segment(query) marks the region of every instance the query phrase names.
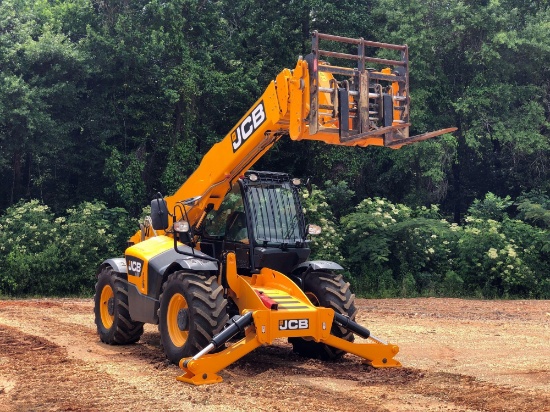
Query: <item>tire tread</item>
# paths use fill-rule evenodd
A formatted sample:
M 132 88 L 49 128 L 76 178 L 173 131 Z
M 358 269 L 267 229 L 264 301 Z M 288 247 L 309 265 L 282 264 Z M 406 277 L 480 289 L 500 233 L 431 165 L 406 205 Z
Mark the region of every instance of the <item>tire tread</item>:
M 355 299 L 355 295 L 351 293 L 350 284 L 344 281 L 343 275 L 339 274 L 324 272 L 311 272 L 304 280 L 304 291 L 312 293 L 316 296 L 321 306 L 331 308 L 336 312 L 345 315 L 354 321 L 357 311 L 354 303 Z M 325 360 L 334 360 L 342 357 L 346 352 L 330 346 L 326 344 L 300 338 L 290 338 L 288 342 L 292 343 L 294 352 L 306 357 L 315 358 L 319 358 Z M 353 343 L 354 337 L 352 332 L 333 323 L 331 330 L 332 334 Z
M 121 345 L 134 343 L 138 341 L 143 333 L 143 323 L 134 321 L 130 318 L 127 286 L 123 275 L 115 272 L 110 266 L 102 269 L 98 276 L 98 281 L 95 287 L 95 296 L 94 300 L 95 304 L 95 321 L 99 336 L 102 342 L 113 345 L 117 344 Z M 102 288 L 110 284 L 113 291 L 115 308 L 113 325 L 108 330 L 103 326 L 99 312 L 99 301 Z
M 164 283 L 160 297 L 161 304 L 158 310 L 159 326 L 161 341 L 166 357 L 173 363 L 178 363 L 181 358 L 193 356 L 209 344 L 213 336 L 220 332 L 225 325 L 229 318 L 227 314 L 227 302 L 223 295 L 223 288 L 218 284 L 215 276 L 182 271 L 178 271 L 169 275 L 168 280 Z M 180 349 L 171 343 L 166 324 L 166 314 L 162 311 L 167 310 L 168 302 L 162 302 L 166 299 L 170 299 L 173 294 L 172 288 L 178 289 L 185 297 L 190 313 L 190 321 L 191 325 L 186 343 Z

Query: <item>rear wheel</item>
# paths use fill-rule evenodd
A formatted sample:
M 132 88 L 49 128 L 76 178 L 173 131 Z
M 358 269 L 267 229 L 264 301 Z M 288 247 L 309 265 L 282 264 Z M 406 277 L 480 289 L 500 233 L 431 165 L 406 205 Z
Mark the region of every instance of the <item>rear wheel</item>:
M 172 362 L 177 364 L 182 358 L 193 356 L 210 343 L 213 336 L 221 331 L 228 319 L 227 310 L 227 302 L 223 295 L 223 289 L 218 283 L 215 276 L 209 276 L 179 271 L 170 275 L 164 285 L 160 299 L 160 307 L 158 311 L 160 337 L 166 357 Z
M 315 306 L 331 308 L 336 312 L 345 315 L 354 320 L 357 311 L 354 304 L 355 296 L 351 292 L 349 283 L 345 282 L 342 275 L 333 273 L 317 272 L 312 272 L 304 279 L 304 291 L 306 295 Z M 293 345 L 294 352 L 307 357 L 328 360 L 340 358 L 345 352 L 325 344 L 316 342 L 312 339 L 296 338 L 289 338 L 289 342 Z M 354 340 L 353 333 L 333 323 L 331 334 L 351 342 Z
M 133 321 L 130 316 L 129 311 L 127 286 L 124 280 L 120 274 L 114 272 L 112 268 L 108 267 L 102 270 L 99 274 L 95 289 L 94 305 L 95 321 L 99 336 L 102 342 L 109 344 L 129 344 L 138 341 L 143 333 L 143 323 Z

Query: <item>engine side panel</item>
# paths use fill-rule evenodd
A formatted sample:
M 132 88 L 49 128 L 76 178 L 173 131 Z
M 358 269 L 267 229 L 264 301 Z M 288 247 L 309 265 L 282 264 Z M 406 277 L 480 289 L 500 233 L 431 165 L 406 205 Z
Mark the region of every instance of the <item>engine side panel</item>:
M 217 271 L 217 265 L 215 262 L 202 260 L 201 257 L 205 255 L 199 251 L 194 251 L 195 257 L 182 255 L 174 250 L 174 240 L 166 236 L 157 236 L 134 245 L 128 248 L 125 253 L 128 277 L 128 282 L 134 285 L 139 293 L 153 298 L 158 299 L 163 280 L 163 276 L 166 269 L 172 265 L 177 265 L 177 267 L 185 270 L 202 271 Z M 183 251 L 190 253 L 193 251 L 190 247 L 178 243 L 178 247 Z

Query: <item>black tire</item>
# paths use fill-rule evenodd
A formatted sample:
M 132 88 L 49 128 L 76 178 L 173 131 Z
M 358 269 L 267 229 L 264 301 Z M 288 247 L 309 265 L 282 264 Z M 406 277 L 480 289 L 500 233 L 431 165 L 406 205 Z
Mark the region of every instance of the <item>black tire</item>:
M 99 274 L 95 289 L 94 305 L 95 321 L 99 336 L 102 342 L 109 344 L 128 344 L 137 342 L 143 333 L 143 323 L 133 321 L 130 316 L 129 310 L 127 285 L 121 274 L 114 272 L 112 268 L 108 267 L 103 269 Z
M 342 275 L 333 273 L 317 272 L 310 272 L 304 280 L 304 291 L 312 303 L 316 306 L 331 308 L 336 312 L 345 315 L 354 321 L 357 310 L 354 304 L 355 296 L 351 292 L 349 283 L 345 282 Z M 327 360 L 334 360 L 343 356 L 345 352 L 325 344 L 316 342 L 312 339 L 296 338 L 289 338 L 289 342 L 293 345 L 293 351 L 302 356 Z M 346 329 L 334 324 L 331 329 L 331 334 L 351 342 L 354 340 L 354 335 Z
M 158 313 L 161 342 L 166 356 L 170 361 L 177 364 L 182 358 L 193 356 L 210 343 L 212 337 L 221 331 L 228 320 L 227 307 L 227 301 L 223 296 L 223 288 L 219 285 L 215 276 L 203 275 L 179 271 L 170 275 L 163 286 Z

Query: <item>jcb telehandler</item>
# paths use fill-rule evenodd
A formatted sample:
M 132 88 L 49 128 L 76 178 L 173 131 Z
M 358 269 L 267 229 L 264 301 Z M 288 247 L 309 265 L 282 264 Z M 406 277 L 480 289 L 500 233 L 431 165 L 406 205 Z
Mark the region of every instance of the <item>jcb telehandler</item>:
M 160 195 L 151 202 L 151 214 L 132 238 L 123 258 L 108 259 L 100 266 L 95 297 L 95 320 L 100 339 L 107 344 L 128 344 L 139 340 L 145 323 L 158 324 L 162 345 L 169 360 L 180 365 L 185 373 L 177 379 L 195 384 L 221 382 L 219 371 L 261 345 L 271 344 L 276 338 L 288 338 L 296 352 L 305 356 L 334 359 L 347 352 L 357 355 L 374 367 L 396 367 L 401 365 L 394 357 L 399 348 L 376 338 L 355 321 L 356 309 L 350 287 L 339 273 L 343 268 L 335 262 L 309 260 L 308 236 L 319 232 L 319 227 L 305 222 L 298 191 L 299 181 L 281 173 L 249 171 L 250 167 L 284 135 L 296 140 L 319 140 L 331 144 L 351 146 L 375 145 L 396 148 L 455 130 L 451 128 L 409 138 L 409 99 L 408 50 L 407 45 L 395 45 L 328 35 L 314 32 L 311 54 L 298 60 L 294 70 L 284 69 L 225 138 L 210 149 L 197 169 L 174 195 L 164 198 Z M 321 41 L 332 46 L 343 43 L 354 54 L 325 50 L 318 47 Z M 385 49 L 396 55 L 395 59 L 370 57 L 367 52 Z M 322 59 L 329 58 L 342 63 L 333 66 Z M 362 343 L 354 343 L 354 333 L 365 339 Z

